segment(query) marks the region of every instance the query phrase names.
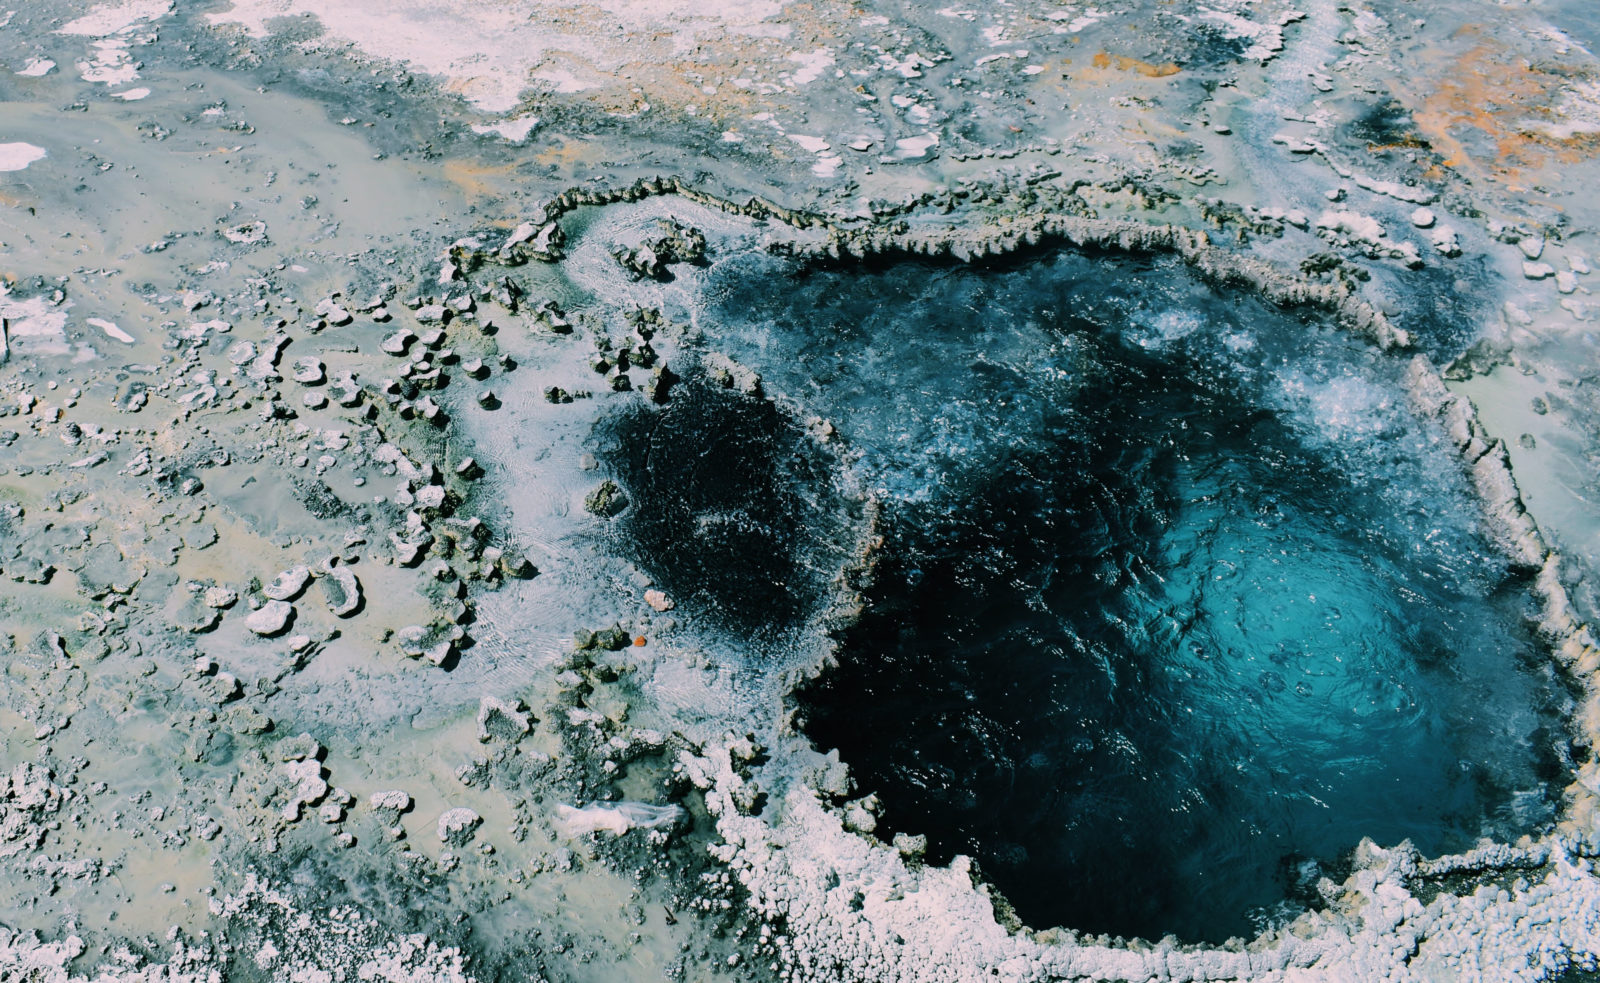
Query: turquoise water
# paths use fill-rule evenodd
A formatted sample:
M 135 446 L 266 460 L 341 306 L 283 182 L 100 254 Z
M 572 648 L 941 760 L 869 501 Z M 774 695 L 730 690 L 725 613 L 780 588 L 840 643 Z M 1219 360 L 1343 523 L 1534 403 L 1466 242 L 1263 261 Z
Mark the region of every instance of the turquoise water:
M 921 265 L 804 271 L 758 257 L 722 265 L 713 302 L 700 316 L 716 347 L 762 372 L 779 405 L 796 418 L 817 413 L 837 426 L 853 476 L 885 506 L 885 539 L 866 617 L 840 639 L 840 663 L 800 696 L 802 726 L 821 747 L 840 747 L 862 792 L 876 791 L 885 804 L 883 832 L 929 833 L 932 860 L 970 853 L 1031 925 L 1214 942 L 1293 915 L 1363 836 L 1438 852 L 1535 829 L 1551 820 L 1561 764 L 1559 696 L 1544 655 L 1523 628 L 1527 597 L 1482 539 L 1458 468 L 1438 434 L 1409 418 L 1397 383 L 1402 366 L 1318 323 L 1208 289 L 1171 264 L 1061 255 L 978 270 Z M 821 480 L 787 448 L 767 463 L 779 487 Z M 827 539 L 800 515 L 780 536 Z

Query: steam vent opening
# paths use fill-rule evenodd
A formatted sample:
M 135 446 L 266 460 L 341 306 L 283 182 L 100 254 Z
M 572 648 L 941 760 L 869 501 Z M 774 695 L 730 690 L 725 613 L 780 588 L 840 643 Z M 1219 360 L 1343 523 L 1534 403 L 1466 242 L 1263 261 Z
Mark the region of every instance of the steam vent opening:
M 821 749 L 839 748 L 862 794 L 877 793 L 883 805 L 878 835 L 927 833 L 933 863 L 968 853 L 1030 926 L 1199 942 L 1251 935 L 1320 902 L 1317 889 L 1364 836 L 1436 853 L 1545 828 L 1553 819 L 1565 766 L 1563 695 L 1545 653 L 1525 628 L 1526 585 L 1484 541 L 1477 508 L 1444 437 L 1407 410 L 1402 359 L 1381 354 L 1314 314 L 1286 311 L 1199 283 L 1178 262 L 1060 253 L 980 267 L 906 263 L 816 268 L 753 255 L 721 265 L 707 312 L 716 349 L 761 372 L 768 393 L 833 423 L 856 481 L 881 503 L 883 542 L 863 618 L 839 636 L 838 663 L 796 695 L 802 727 Z

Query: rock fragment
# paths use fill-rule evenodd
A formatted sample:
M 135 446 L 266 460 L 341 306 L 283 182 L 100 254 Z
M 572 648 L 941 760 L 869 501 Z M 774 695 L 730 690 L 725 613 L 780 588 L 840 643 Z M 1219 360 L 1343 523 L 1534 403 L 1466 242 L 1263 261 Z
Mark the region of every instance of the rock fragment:
M 532 720 L 521 700 L 506 701 L 490 696 L 483 696 L 477 716 L 478 740 L 485 743 L 495 737 L 514 741 L 529 733 L 532 728 Z
M 353 374 L 346 372 L 333 381 L 331 388 L 334 401 L 343 407 L 352 408 L 359 406 L 362 400 L 362 391 Z
M 280 760 L 285 762 L 320 759 L 324 750 L 318 741 L 308 733 L 303 732 L 295 736 L 286 738 L 277 744 L 276 749 Z
M 300 819 L 305 806 L 315 806 L 328 794 L 329 787 L 323 776 L 323 766 L 314 757 L 291 761 L 280 765 L 278 771 L 287 799 L 281 814 L 285 821 L 295 822 Z
M 267 238 L 267 227 L 265 222 L 258 220 L 220 231 L 220 234 L 229 241 L 241 244 L 252 245 L 264 242 Z
M 273 601 L 293 601 L 304 591 L 312 576 L 309 567 L 301 564 L 279 573 L 273 582 L 262 589 L 262 594 Z
M 404 790 L 384 790 L 372 794 L 368 800 L 368 805 L 385 825 L 392 825 L 398 822 L 402 814 L 412 808 L 412 797 Z
M 241 705 L 234 707 L 227 712 L 225 719 L 229 728 L 233 733 L 241 735 L 259 735 L 272 730 L 273 722 L 271 718 L 250 707 Z
M 363 604 L 363 598 L 358 578 L 345 565 L 330 566 L 318 580 L 331 612 L 338 617 L 347 618 L 359 611 Z
M 584 501 L 585 509 L 596 516 L 609 519 L 618 515 L 626 509 L 630 503 L 623 491 L 614 481 L 607 479 L 588 494 Z
M 707 374 L 712 381 L 726 388 L 731 388 L 750 396 L 759 396 L 761 392 L 761 379 L 759 374 L 728 357 L 716 352 L 705 358 Z
M 289 626 L 295 613 L 292 605 L 285 601 L 271 600 L 249 615 L 245 621 L 246 626 L 251 632 L 264 637 L 274 637 L 283 633 Z
M 442 485 L 427 485 L 417 490 L 414 494 L 416 504 L 419 508 L 436 510 L 442 507 L 446 498 L 446 491 Z
M 436 665 L 444 665 L 455 654 L 455 642 L 459 636 L 460 629 L 436 625 L 425 626 L 413 625 L 400 629 L 396 634 L 396 641 L 402 653 L 411 658 L 425 658 Z
M 498 567 L 504 575 L 517 579 L 529 579 L 536 575 L 537 571 L 534 565 L 525 555 L 517 551 L 513 550 L 502 553 L 498 558 Z
M 407 328 L 401 328 L 383 339 L 380 343 L 380 349 L 386 353 L 397 356 L 405 355 L 410 345 L 416 338 L 416 334 Z
M 325 379 L 325 367 L 321 360 L 313 356 L 307 356 L 295 360 L 291 370 L 291 376 L 296 382 L 306 385 L 314 385 L 322 383 Z
M 333 298 L 329 297 L 319 302 L 313 310 L 331 326 L 342 326 L 348 324 L 353 320 L 353 316 Z
M 460 847 L 470 842 L 477 828 L 482 822 L 481 817 L 473 810 L 462 807 L 447 810 L 439 816 L 437 830 L 440 841 L 450 846 Z

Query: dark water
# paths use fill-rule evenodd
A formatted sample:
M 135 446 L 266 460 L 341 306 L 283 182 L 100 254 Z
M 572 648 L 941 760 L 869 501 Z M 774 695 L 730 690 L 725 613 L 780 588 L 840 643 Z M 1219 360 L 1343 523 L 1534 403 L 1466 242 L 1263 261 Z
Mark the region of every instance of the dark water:
M 1457 467 L 1438 435 L 1408 418 L 1397 382 L 1401 365 L 1314 323 L 1200 286 L 1171 264 L 1061 256 L 980 270 L 916 265 L 802 272 L 756 257 L 726 266 L 703 322 L 718 348 L 758 369 L 792 415 L 819 413 L 839 427 L 854 471 L 885 507 L 885 541 L 867 615 L 841 639 L 840 664 L 799 696 L 805 730 L 822 748 L 839 747 L 863 791 L 876 791 L 885 804 L 884 832 L 928 833 L 934 861 L 969 852 L 1032 925 L 1215 942 L 1293 913 L 1364 835 L 1388 844 L 1409 837 L 1428 853 L 1470 846 L 1480 834 L 1516 835 L 1550 820 L 1559 722 L 1546 658 L 1521 627 L 1526 597 L 1483 543 Z M 765 464 L 778 486 L 817 480 L 785 437 Z
M 614 538 L 649 572 L 656 583 L 699 622 L 716 626 L 750 643 L 771 642 L 805 625 L 829 595 L 830 583 L 846 560 L 853 513 L 839 487 L 839 462 L 770 401 L 726 389 L 696 377 L 679 387 L 665 408 L 640 401 L 602 426 L 596 444 L 632 502 L 612 523 Z

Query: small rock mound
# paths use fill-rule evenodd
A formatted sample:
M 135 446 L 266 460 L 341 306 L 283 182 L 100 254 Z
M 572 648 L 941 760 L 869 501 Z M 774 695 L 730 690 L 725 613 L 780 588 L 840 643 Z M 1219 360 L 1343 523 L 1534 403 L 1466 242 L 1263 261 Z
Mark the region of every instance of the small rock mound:
M 337 616 L 343 618 L 351 616 L 361 609 L 363 601 L 359 579 L 345 566 L 333 566 L 328 569 L 319 581 L 330 610 Z
M 293 606 L 287 602 L 279 600 L 271 600 L 247 616 L 245 623 L 247 628 L 252 632 L 263 637 L 274 637 L 286 631 L 292 621 L 295 612 Z
M 439 839 L 445 844 L 456 847 L 464 846 L 472 840 L 476 829 L 482 822 L 481 817 L 474 811 L 468 808 L 462 807 L 448 810 L 439 816 L 437 828 Z
M 312 576 L 309 567 L 301 564 L 280 573 L 273 582 L 262 589 L 262 594 L 272 601 L 292 601 L 302 593 L 310 582 Z

